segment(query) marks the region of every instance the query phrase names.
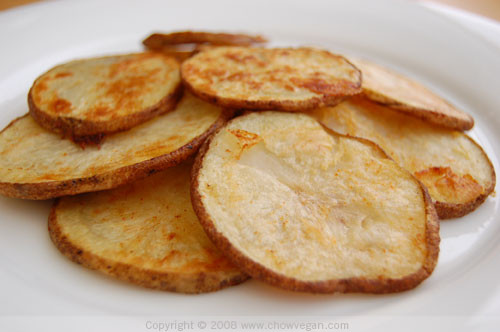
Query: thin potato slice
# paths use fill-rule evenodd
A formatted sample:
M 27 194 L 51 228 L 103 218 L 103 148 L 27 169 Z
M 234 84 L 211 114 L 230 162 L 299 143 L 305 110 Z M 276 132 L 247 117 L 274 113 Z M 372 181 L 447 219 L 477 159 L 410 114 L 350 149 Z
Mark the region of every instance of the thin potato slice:
M 197 293 L 213 291 L 245 281 L 248 277 L 232 265 L 214 246 L 203 231 L 193 210 L 189 195 L 189 177 L 191 166 L 190 161 L 145 179 L 113 190 L 62 198 L 54 204 L 49 219 L 49 232 L 53 241 L 60 251 L 74 262 L 117 278 L 150 288 L 187 293 Z
M 109 136 L 100 147 L 93 146 L 82 149 L 76 144 L 42 128 L 29 116 L 20 117 L 9 124 L 0 134 L 0 193 L 6 196 L 29 199 L 46 199 L 60 196 L 107 189 L 141 178 L 160 170 L 176 165 L 194 153 L 206 137 L 229 118 L 231 114 L 186 93 L 174 110 L 130 130 Z
M 201 98 L 224 107 L 252 109 L 274 109 L 290 111 L 296 111 L 315 108 L 321 106 L 331 106 L 336 104 L 346 97 L 361 92 L 361 72 L 343 57 L 322 50 L 307 48 L 272 49 L 235 47 L 219 47 L 198 53 L 184 62 L 181 67 L 181 76 L 187 87 L 195 94 Z
M 363 74 L 363 92 L 365 96 L 377 102 L 398 110 L 405 113 L 419 118 L 427 122 L 449 128 L 464 131 L 472 128 L 474 124 L 473 118 L 434 93 L 421 84 L 409 78 L 367 60 L 349 58 L 349 60 L 359 68 Z
M 428 188 L 430 195 L 434 201 L 439 217 L 443 219 L 463 216 L 477 208 L 494 189 L 496 180 L 494 168 L 488 157 L 479 145 L 466 135 L 460 132 L 434 125 L 364 99 L 356 97 L 335 107 L 313 110 L 312 115 L 329 128 L 339 133 L 365 138 L 373 141 L 379 145 L 397 162 L 416 176 Z
M 268 42 L 263 36 L 254 36 L 243 34 L 221 33 L 203 32 L 183 31 L 181 32 L 176 32 L 167 34 L 155 33 L 143 40 L 143 45 L 148 49 L 157 51 L 161 50 L 166 46 L 181 44 L 204 44 L 204 43 L 216 45 L 233 45 L 248 46 L 254 44 L 258 44 Z
M 39 124 L 49 130 L 77 140 L 81 137 L 107 134 L 128 129 L 174 108 L 180 94 L 180 83 L 179 64 L 174 58 L 154 53 L 134 54 L 85 59 L 70 62 L 53 68 L 36 79 L 28 95 L 30 113 Z
M 413 288 L 430 275 L 436 264 L 439 248 L 439 240 L 437 215 L 425 188 L 408 172 L 399 166 L 372 142 L 328 132 L 315 120 L 305 114 L 270 112 L 250 113 L 231 121 L 203 145 L 193 168 L 191 195 L 195 211 L 209 237 L 236 265 L 251 276 L 279 287 L 296 291 L 319 292 L 361 292 L 378 293 L 397 292 Z

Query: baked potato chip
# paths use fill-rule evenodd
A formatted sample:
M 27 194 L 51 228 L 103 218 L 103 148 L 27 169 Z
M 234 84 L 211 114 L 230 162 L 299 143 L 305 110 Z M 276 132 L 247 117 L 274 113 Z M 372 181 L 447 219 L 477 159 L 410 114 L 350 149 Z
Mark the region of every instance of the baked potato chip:
M 458 109 L 447 101 L 437 95 L 421 84 L 407 77 L 405 77 L 393 71 L 367 60 L 349 58 L 349 60 L 359 68 L 363 74 L 363 81 L 362 85 L 364 95 L 374 101 L 408 114 L 419 118 L 427 122 L 449 128 L 464 131 L 472 128 L 474 124 L 473 118 L 469 115 Z
M 208 135 L 227 120 L 231 115 L 229 111 L 224 111 L 187 93 L 174 110 L 127 131 L 110 135 L 100 147 L 92 146 L 82 149 L 76 144 L 42 128 L 28 115 L 19 118 L 10 123 L 0 134 L 0 193 L 6 196 L 29 199 L 44 199 L 112 188 L 146 176 L 177 164 L 193 154 Z
M 495 173 L 492 163 L 481 147 L 468 136 L 461 132 L 433 125 L 400 112 L 374 103 L 362 98 L 356 97 L 335 107 L 314 110 L 311 114 L 327 127 L 339 133 L 365 138 L 371 140 L 382 147 L 393 159 L 416 176 L 427 188 L 435 204 L 439 217 L 443 219 L 463 216 L 477 208 L 494 189 L 496 180 Z
M 439 226 L 433 205 L 424 187 L 408 172 L 394 162 L 376 145 L 369 141 L 328 132 L 315 119 L 303 114 L 268 111 L 248 114 L 231 121 L 203 145 L 193 168 L 191 195 L 195 211 L 209 237 L 236 265 L 251 276 L 276 286 L 295 291 L 320 292 L 357 292 L 380 293 L 397 292 L 413 288 L 430 275 L 436 264 L 439 248 Z
M 101 135 L 126 130 L 174 108 L 180 94 L 180 84 L 179 63 L 173 58 L 157 53 L 134 54 L 84 59 L 70 62 L 53 68 L 36 79 L 28 95 L 30 113 L 39 124 L 49 130 L 81 141 L 80 137 Z
M 232 265 L 210 241 L 202 229 L 192 208 L 189 192 L 191 161 L 174 167 L 145 179 L 112 190 L 61 198 L 54 204 L 49 219 L 49 232 L 52 240 L 60 251 L 74 262 L 117 278 L 150 288 L 187 293 L 197 293 L 213 291 L 242 282 L 249 278 Z
M 166 46 L 182 44 L 201 44 L 224 45 L 233 45 L 248 46 L 254 44 L 258 44 L 268 42 L 263 36 L 254 36 L 243 34 L 222 33 L 218 33 L 194 31 L 182 31 L 180 32 L 175 32 L 166 34 L 160 33 L 154 33 L 143 40 L 143 45 L 150 50 L 161 51 Z
M 195 94 L 201 98 L 214 103 L 223 107 L 251 109 L 274 109 L 290 111 L 296 111 L 336 104 L 346 97 L 361 92 L 361 74 L 358 69 L 342 57 L 323 50 L 308 48 L 296 48 L 272 49 L 240 47 L 217 47 L 197 54 L 182 63 L 181 70 L 182 79 L 187 87 Z

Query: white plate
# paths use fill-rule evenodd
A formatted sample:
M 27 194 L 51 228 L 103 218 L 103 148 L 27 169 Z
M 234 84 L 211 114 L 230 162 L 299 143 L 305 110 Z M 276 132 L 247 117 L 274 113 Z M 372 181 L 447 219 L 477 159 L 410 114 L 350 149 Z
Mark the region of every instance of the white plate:
M 371 58 L 417 78 L 475 117 L 476 125 L 471 134 L 485 148 L 497 170 L 500 153 L 500 92 L 500 51 L 461 27 L 415 3 L 395 0 L 388 1 L 278 1 L 256 0 L 240 2 L 226 0 L 184 1 L 72 1 L 43 3 L 0 13 L 0 38 L 2 45 L 0 62 L 0 127 L 5 126 L 10 120 L 27 112 L 26 95 L 33 81 L 39 74 L 58 63 L 78 57 L 140 50 L 140 41 L 151 32 L 190 29 L 241 31 L 265 34 L 277 45 L 314 45 Z M 0 322 L 8 323 L 13 315 L 191 315 L 260 315 L 345 317 L 352 315 L 367 317 L 413 317 L 418 316 L 461 317 L 461 328 L 488 326 L 485 322 L 497 319 L 500 308 L 500 227 L 498 212 L 499 198 L 491 197 L 476 211 L 463 218 L 442 222 L 441 254 L 434 274 L 417 289 L 399 294 L 377 296 L 356 294 L 319 296 L 281 291 L 253 281 L 215 293 L 196 296 L 191 296 L 148 290 L 111 279 L 72 263 L 61 255 L 51 243 L 46 230 L 46 222 L 51 202 L 33 202 L 0 197 L 0 285 L 1 289 Z

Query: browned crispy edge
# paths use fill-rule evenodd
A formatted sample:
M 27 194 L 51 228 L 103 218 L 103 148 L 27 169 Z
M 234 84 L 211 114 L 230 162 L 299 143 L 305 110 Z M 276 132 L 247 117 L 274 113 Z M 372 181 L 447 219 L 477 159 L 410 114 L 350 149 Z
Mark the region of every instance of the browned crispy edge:
M 87 137 L 103 136 L 103 134 L 110 134 L 127 130 L 151 119 L 156 116 L 160 115 L 174 109 L 178 101 L 182 95 L 182 86 L 181 81 L 172 92 L 163 98 L 157 103 L 140 111 L 114 119 L 103 121 L 94 121 L 76 118 L 69 116 L 59 116 L 46 112 L 37 106 L 32 97 L 32 92 L 35 82 L 28 93 L 28 98 L 29 113 L 37 123 L 46 129 L 72 139 L 76 142 L 80 141 L 91 142 L 96 141 Z
M 474 119 L 468 114 L 458 110 L 456 110 L 468 118 L 466 119 L 447 115 L 428 109 L 417 108 L 400 102 L 385 95 L 369 89 L 363 89 L 363 95 L 369 99 L 377 103 L 390 108 L 400 111 L 405 114 L 418 118 L 426 122 L 434 124 L 443 127 L 463 131 L 473 128 L 474 124 Z
M 226 287 L 239 284 L 247 280 L 249 277 L 243 273 L 238 271 L 231 272 L 225 271 L 215 271 L 183 273 L 175 272 L 162 272 L 140 267 L 132 264 L 123 263 L 104 258 L 89 251 L 79 247 L 71 242 L 61 228 L 57 219 L 57 208 L 61 199 L 57 199 L 54 203 L 48 219 L 48 230 L 51 239 L 60 252 L 74 262 L 90 269 L 99 271 L 112 277 L 144 287 L 161 290 L 175 292 L 194 294 L 216 291 Z
M 482 194 L 476 197 L 469 202 L 457 204 L 458 203 L 450 203 L 438 201 L 433 201 L 437 212 L 440 219 L 444 219 L 457 218 L 464 216 L 472 212 L 479 207 L 494 190 L 496 183 L 496 175 L 494 167 L 491 161 L 488 156 L 480 145 L 468 135 L 464 134 L 464 136 L 472 142 L 482 153 L 488 162 L 491 170 L 491 185 L 487 188 L 485 188 Z
M 246 46 L 254 44 L 267 42 L 266 38 L 259 35 L 253 36 L 244 34 L 222 33 L 218 33 L 195 31 L 181 31 L 167 34 L 159 33 L 153 33 L 142 41 L 143 45 L 148 48 L 154 50 L 160 50 L 165 46 L 179 44 L 196 44 L 207 43 L 215 45 L 237 45 Z
M 425 205 L 427 218 L 425 234 L 427 254 L 421 268 L 416 272 L 399 279 L 381 277 L 374 279 L 369 279 L 360 277 L 319 281 L 303 281 L 288 277 L 269 269 L 247 257 L 232 245 L 230 241 L 217 230 L 210 216 L 204 208 L 201 195 L 198 190 L 198 176 L 203 165 L 203 159 L 210 146 L 211 141 L 215 134 L 205 141 L 196 157 L 191 174 L 191 198 L 194 210 L 200 222 L 208 236 L 214 243 L 226 256 L 230 260 L 243 271 L 253 278 L 263 281 L 277 287 L 293 291 L 317 293 L 349 293 L 353 292 L 368 293 L 388 293 L 399 292 L 411 289 L 417 286 L 432 273 L 437 263 L 439 252 L 439 245 L 440 241 L 438 216 L 426 188 L 414 177 L 410 174 L 420 187 Z M 388 158 L 392 160 L 378 145 L 371 141 L 333 132 L 334 134 L 357 140 L 369 144 Z
M 232 117 L 234 111 L 225 109 L 214 123 L 206 131 L 175 151 L 135 164 L 122 167 L 115 170 L 85 178 L 78 178 L 59 181 L 51 181 L 36 183 L 18 183 L 0 182 L 0 194 L 10 197 L 38 200 L 46 199 L 68 195 L 74 195 L 80 193 L 110 189 L 148 176 L 165 169 L 176 165 L 185 160 L 196 152 L 205 139 L 228 120 Z M 5 128 L 0 133 L 1 134 L 13 124 L 20 119 L 27 116 L 27 114 L 14 120 Z
M 195 90 L 188 82 L 183 82 L 188 90 L 201 99 L 221 107 L 228 108 L 252 110 L 264 110 L 271 109 L 294 112 L 298 112 L 328 106 L 335 106 L 350 96 L 357 94 L 354 89 L 342 96 L 330 96 L 314 97 L 310 99 L 301 101 L 285 100 L 272 100 L 268 101 L 256 100 L 248 100 L 227 98 L 223 98 L 203 92 Z
M 334 55 L 342 58 L 356 70 L 359 80 L 355 83 L 348 82 L 348 88 L 344 90 L 342 95 L 324 95 L 303 100 L 298 101 L 292 100 L 250 100 L 230 98 L 223 98 L 214 94 L 196 90 L 184 77 L 183 67 L 181 64 L 181 79 L 185 87 L 193 94 L 206 101 L 225 108 L 256 110 L 268 110 L 270 109 L 286 111 L 293 111 L 297 112 L 314 109 L 319 107 L 334 106 L 338 104 L 347 98 L 358 94 L 362 92 L 362 74 L 360 70 L 347 59 L 339 55 Z

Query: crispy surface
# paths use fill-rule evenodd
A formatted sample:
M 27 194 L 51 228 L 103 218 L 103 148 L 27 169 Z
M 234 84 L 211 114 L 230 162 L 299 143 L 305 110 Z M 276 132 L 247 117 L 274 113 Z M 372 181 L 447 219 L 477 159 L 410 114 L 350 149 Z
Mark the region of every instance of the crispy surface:
M 130 130 L 109 136 L 100 147 L 89 147 L 82 149 L 76 144 L 42 128 L 29 116 L 18 118 L 0 133 L 0 193 L 13 197 L 31 199 L 42 199 L 112 188 L 175 165 L 194 153 L 202 142 L 211 132 L 224 123 L 231 114 L 186 93 L 176 109 Z
M 53 68 L 36 79 L 28 95 L 29 112 L 37 122 L 47 129 L 71 137 L 89 136 L 126 130 L 172 109 L 180 95 L 180 85 L 179 64 L 174 58 L 155 53 L 134 54 L 77 60 Z
M 62 253 L 77 263 L 120 279 L 150 288 L 187 293 L 197 293 L 213 291 L 242 282 L 249 278 L 232 265 L 210 241 L 202 229 L 192 208 L 189 192 L 191 161 L 171 168 L 158 174 L 113 190 L 62 198 L 54 204 L 49 219 L 49 233 L 54 243 Z
M 329 105 L 335 105 L 344 98 L 361 92 L 361 75 L 359 70 L 342 57 L 322 50 L 307 48 L 268 49 L 260 48 L 230 47 L 219 47 L 198 53 L 184 62 L 181 67 L 181 75 L 184 82 L 189 89 L 201 98 L 224 107 L 254 109 L 273 109 L 295 111 Z
M 409 173 L 400 167 L 372 142 L 326 132 L 321 125 L 306 115 L 275 112 L 264 112 L 245 115 L 230 122 L 204 144 L 195 162 L 191 192 L 194 209 L 209 237 L 237 265 L 251 276 L 289 290 L 316 292 L 360 292 L 381 293 L 401 291 L 415 287 L 431 273 L 437 261 L 439 246 L 438 221 L 433 205 L 424 187 Z
M 354 98 L 335 107 L 315 110 L 311 114 L 326 126 L 338 133 L 361 137 L 371 140 L 379 145 L 396 161 L 415 175 L 427 187 L 432 198 L 436 203 L 436 208 L 440 218 L 452 218 L 462 216 L 476 209 L 495 188 L 495 171 L 488 157 L 479 145 L 466 135 L 460 132 L 433 125 L 389 108 L 381 106 L 361 98 Z
M 372 100 L 421 119 L 427 122 L 449 128 L 459 130 L 467 130 L 472 128 L 474 124 L 473 118 L 434 93 L 421 84 L 411 79 L 367 60 L 349 58 L 349 60 L 359 68 L 363 74 L 363 93 Z
M 254 36 L 243 34 L 221 33 L 185 31 L 166 34 L 158 33 L 154 33 L 143 40 L 143 45 L 149 49 L 158 51 L 163 50 L 165 46 L 180 44 L 204 44 L 204 43 L 216 45 L 233 45 L 248 46 L 254 44 L 264 43 L 268 41 L 262 36 Z

